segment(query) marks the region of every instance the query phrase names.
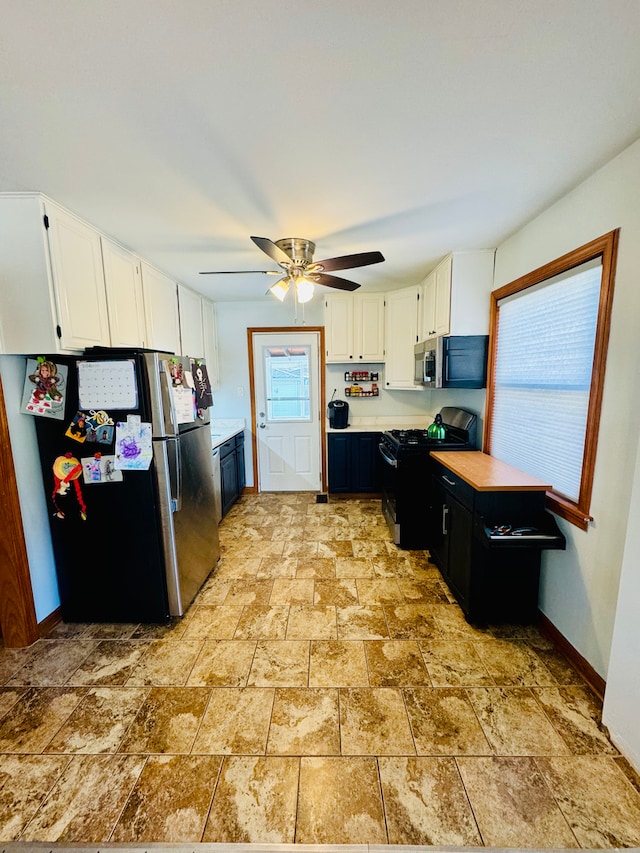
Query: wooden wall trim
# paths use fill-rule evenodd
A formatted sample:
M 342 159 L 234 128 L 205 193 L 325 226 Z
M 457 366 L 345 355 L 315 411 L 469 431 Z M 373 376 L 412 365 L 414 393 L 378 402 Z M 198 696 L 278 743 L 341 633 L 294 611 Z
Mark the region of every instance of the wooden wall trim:
M 593 668 L 588 662 L 571 644 L 550 620 L 539 610 L 539 628 L 542 634 L 553 643 L 556 648 L 563 654 L 601 700 L 604 701 L 606 682 Z
M 42 621 L 38 623 L 39 636 L 42 638 L 46 637 L 62 620 L 61 609 L 58 607 Z
M 0 522 L 3 534 L 0 538 L 0 625 L 4 646 L 10 648 L 29 646 L 40 637 L 38 629 L 18 492 L 2 383 L 0 378 Z

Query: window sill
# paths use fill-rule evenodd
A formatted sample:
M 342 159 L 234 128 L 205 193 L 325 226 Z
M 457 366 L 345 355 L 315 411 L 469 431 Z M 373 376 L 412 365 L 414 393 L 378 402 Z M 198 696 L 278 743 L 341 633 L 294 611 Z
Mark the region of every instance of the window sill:
M 546 505 L 549 510 L 582 530 L 587 531 L 590 523 L 593 519 L 593 517 L 585 513 L 585 511 L 570 501 L 552 492 L 546 492 Z

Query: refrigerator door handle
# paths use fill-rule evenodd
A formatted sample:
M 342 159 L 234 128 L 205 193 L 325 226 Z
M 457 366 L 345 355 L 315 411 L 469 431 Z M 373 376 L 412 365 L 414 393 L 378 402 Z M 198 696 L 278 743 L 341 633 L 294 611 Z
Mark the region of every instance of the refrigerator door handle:
M 166 443 L 169 474 L 170 500 L 172 512 L 177 512 L 181 510 L 182 506 L 181 458 L 180 444 L 179 439 L 167 439 Z
M 166 362 L 160 362 L 160 369 L 159 373 L 161 388 L 161 392 L 163 403 L 163 411 L 168 414 L 168 420 L 165 413 L 165 427 L 168 435 L 178 436 L 179 430 L 176 410 L 174 401 L 172 384 L 169 371 L 166 368 Z

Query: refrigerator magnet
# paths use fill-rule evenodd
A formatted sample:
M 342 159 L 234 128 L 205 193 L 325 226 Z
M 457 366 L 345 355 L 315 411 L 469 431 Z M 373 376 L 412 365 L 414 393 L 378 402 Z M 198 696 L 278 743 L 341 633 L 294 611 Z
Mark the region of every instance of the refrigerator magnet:
M 26 358 L 26 373 L 21 408 L 21 412 L 37 416 L 43 416 L 60 420 L 64 418 L 64 406 L 67 375 L 67 365 L 59 365 L 43 356 L 36 358 Z
M 86 521 L 86 506 L 83 499 L 78 477 L 82 474 L 82 466 L 78 459 L 69 452 L 64 455 L 57 457 L 53 464 L 54 487 L 51 498 L 55 508 L 54 516 L 61 519 L 65 519 L 65 513 L 62 509 L 59 502 L 60 498 L 67 498 L 71 483 L 73 483 L 75 495 L 79 506 L 81 519 Z
M 122 471 L 115 469 L 115 456 L 111 455 L 102 455 L 99 451 L 92 457 L 88 457 L 80 459 L 82 466 L 83 480 L 86 485 L 113 483 L 123 481 L 123 476 Z
M 114 431 L 114 422 L 107 412 L 103 411 L 91 411 L 86 419 L 87 430 L 86 441 L 107 444 L 113 443 Z
M 81 443 L 84 443 L 86 439 L 88 430 L 86 414 L 78 410 L 73 420 L 67 429 L 65 435 L 70 438 Z
M 168 363 L 169 371 L 173 385 L 175 386 L 179 386 L 183 385 L 184 374 L 183 370 L 183 366 L 181 362 L 174 358 L 172 358 Z

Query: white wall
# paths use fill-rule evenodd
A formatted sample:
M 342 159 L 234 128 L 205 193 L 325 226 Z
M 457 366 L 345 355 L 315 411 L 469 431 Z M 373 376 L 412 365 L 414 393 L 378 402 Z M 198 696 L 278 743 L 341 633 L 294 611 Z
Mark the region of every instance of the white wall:
M 444 406 L 458 406 L 469 410 L 479 416 L 478 437 L 480 443 L 482 432 L 482 428 L 486 391 L 480 390 L 446 389 L 432 390 L 422 388 L 416 391 L 406 390 L 385 390 L 384 385 L 384 364 L 366 364 L 363 369 L 371 371 L 378 370 L 380 377 L 378 398 L 345 397 L 345 386 L 344 374 L 350 365 L 340 364 L 327 364 L 326 369 L 326 392 L 328 401 L 336 388 L 335 399 L 347 399 L 350 417 L 364 418 L 369 417 L 398 417 L 405 416 L 413 422 L 416 418 L 423 419 L 425 429 L 433 420 L 433 416 Z M 370 387 L 367 382 L 362 384 L 364 388 Z M 353 369 L 358 369 L 354 364 Z
M 613 636 L 604 707 L 603 720 L 608 727 L 612 740 L 640 773 L 640 732 L 638 726 L 638 713 L 640 706 L 640 631 L 638 627 L 638 604 L 640 600 L 640 451 L 636 459 L 634 483 L 631 501 L 620 583 L 615 625 Z
M 43 483 L 36 438 L 34 417 L 20 412 L 26 369 L 26 358 L 19 356 L 0 356 L 0 366 L 16 476 L 37 620 L 42 621 L 60 605 L 58 589 L 49 528 L 47 497 Z
M 544 553 L 540 600 L 541 610 L 602 677 L 607 678 L 634 470 L 639 437 L 640 399 L 636 366 L 640 358 L 640 288 L 637 283 L 640 266 L 640 206 L 636 192 L 640 184 L 640 140 L 507 240 L 497 249 L 495 287 L 501 286 L 563 254 L 617 227 L 621 228 L 609 345 L 591 509 L 594 521 L 586 533 L 561 520 L 561 526 L 567 538 L 567 551 Z M 638 628 L 627 626 L 637 639 Z
M 298 318 L 294 314 L 293 301 L 279 302 L 271 296 L 257 302 L 216 302 L 218 351 L 220 379 L 220 389 L 214 394 L 213 418 L 243 418 L 248 428 L 251 423 L 251 400 L 250 396 L 247 327 L 282 327 L 298 325 L 303 331 L 301 308 L 298 309 Z M 304 318 L 306 327 L 323 325 L 323 300 L 317 297 L 305 305 Z M 254 486 L 252 449 L 251 442 L 245 440 L 245 459 L 247 486 Z

